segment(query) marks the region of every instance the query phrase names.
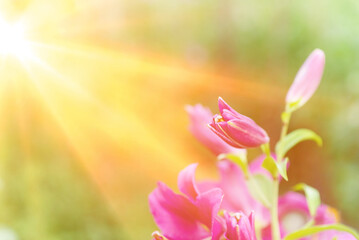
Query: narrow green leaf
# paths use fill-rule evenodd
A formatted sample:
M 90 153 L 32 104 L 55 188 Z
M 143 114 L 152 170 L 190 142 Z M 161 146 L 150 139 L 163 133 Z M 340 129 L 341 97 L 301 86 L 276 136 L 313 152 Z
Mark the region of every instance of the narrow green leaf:
M 300 142 L 307 140 L 311 140 L 315 141 L 320 147 L 322 144 L 322 140 L 317 134 L 312 131 L 308 129 L 298 129 L 290 133 L 277 143 L 276 148 L 276 152 L 278 156 L 278 158 L 283 158 L 290 149 Z
M 303 190 L 305 194 L 307 202 L 311 216 L 314 217 L 316 214 L 316 212 L 321 203 L 320 196 L 319 192 L 314 188 L 307 185 L 303 183 L 301 183 L 294 186 L 294 190 L 297 191 Z
M 272 203 L 271 204 L 273 197 L 273 181 L 267 177 L 261 174 L 257 174 L 250 176 L 250 177 L 247 182 L 249 190 L 251 194 L 255 199 L 259 201 L 265 206 L 269 208 L 271 207 Z
M 278 163 L 273 157 L 269 156 L 267 156 L 264 160 L 262 164 L 262 167 L 269 171 L 274 179 L 275 177 L 276 179 L 278 173 L 287 181 L 288 181 L 287 172 L 287 168 L 288 158 L 284 159 L 282 162 Z
M 349 227 L 342 224 L 333 224 L 329 225 L 320 225 L 314 226 L 296 231 L 296 232 L 291 233 L 284 238 L 284 240 L 294 240 L 309 236 L 323 231 L 330 230 L 335 230 L 340 231 L 347 232 L 354 236 L 355 238 L 359 240 L 359 234 L 353 229 Z
M 287 181 L 288 181 L 287 170 L 287 166 L 289 159 L 287 158 L 285 158 L 282 162 L 278 163 L 276 161 L 277 169 L 278 167 L 278 171 L 283 178 Z
M 276 162 L 271 156 L 267 156 L 263 161 L 262 166 L 264 168 L 270 172 L 273 177 L 276 177 L 278 171 Z
M 269 143 L 266 143 L 261 145 L 261 149 L 265 155 L 269 156 L 271 154 L 270 147 Z

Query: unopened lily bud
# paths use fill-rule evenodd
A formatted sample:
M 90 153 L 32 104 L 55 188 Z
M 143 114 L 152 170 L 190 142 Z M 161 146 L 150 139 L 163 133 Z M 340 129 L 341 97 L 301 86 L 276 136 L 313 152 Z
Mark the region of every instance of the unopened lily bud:
M 212 122 L 208 125 L 212 131 L 229 144 L 234 147 L 241 148 L 252 148 L 257 147 L 268 142 L 269 138 L 265 130 L 259 126 L 251 119 L 245 116 L 240 114 L 233 109 L 221 98 L 219 98 L 218 102 L 221 115 L 215 115 Z
M 226 224 L 227 226 L 227 231 L 225 235 L 226 239 L 235 240 L 256 240 L 254 221 L 253 213 L 250 214 L 248 218 L 244 213 L 236 213 L 232 216 L 227 213 L 225 213 Z
M 295 79 L 289 90 L 287 94 L 286 99 L 287 104 L 295 104 L 297 108 L 303 106 L 311 97 L 319 86 L 323 73 L 325 62 L 325 55 L 323 51 L 319 49 L 315 49 L 309 56 L 301 67 L 296 75 Z
M 186 110 L 189 116 L 190 120 L 190 124 L 189 128 L 192 134 L 204 145 L 216 155 L 231 153 L 238 153 L 246 150 L 241 150 L 233 147 L 229 145 L 221 139 L 216 136 L 207 126 L 211 120 L 213 115 L 209 108 L 205 107 L 200 104 L 197 104 L 193 106 L 186 106 Z

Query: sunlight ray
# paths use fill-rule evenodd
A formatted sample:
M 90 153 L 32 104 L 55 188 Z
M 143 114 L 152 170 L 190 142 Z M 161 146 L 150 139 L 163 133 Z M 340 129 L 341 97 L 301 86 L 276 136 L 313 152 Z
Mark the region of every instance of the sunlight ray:
M 274 95 L 285 95 L 285 88 L 279 86 L 266 84 L 262 82 L 252 81 L 255 76 L 241 74 L 241 77 L 237 77 L 225 76 L 207 69 L 192 69 L 182 62 L 171 60 L 167 62 L 164 58 L 161 62 L 158 55 L 147 53 L 142 54 L 120 51 L 115 51 L 103 48 L 81 44 L 51 43 L 53 44 L 46 43 L 32 42 L 33 48 L 45 49 L 53 52 L 57 54 L 63 54 L 71 56 L 76 56 L 90 59 L 96 62 L 106 62 L 114 66 L 120 66 L 120 64 L 127 66 L 136 66 L 141 72 L 155 75 L 160 77 L 155 78 L 156 81 L 168 81 L 163 77 L 173 76 L 171 79 L 172 84 L 179 83 L 184 83 L 193 86 L 200 86 L 208 89 L 219 88 L 230 93 L 234 93 L 241 89 L 241 93 L 243 97 L 264 101 L 263 94 L 255 94 L 255 92 L 263 93 L 270 92 L 274 92 Z M 280 100 L 269 98 L 274 104 L 278 104 Z M 216 83 L 220 81 L 226 83 L 219 86 Z
M 91 161 L 87 161 L 91 158 L 90 154 L 86 154 L 87 146 L 82 145 L 83 141 L 79 139 L 73 134 L 73 130 L 67 126 L 66 121 L 61 113 L 56 110 L 57 108 L 51 98 L 33 73 L 27 64 L 23 62 L 23 66 L 24 66 L 28 75 L 31 80 L 35 85 L 35 87 L 42 98 L 43 99 L 43 103 L 60 128 L 61 132 L 65 138 L 68 142 L 68 147 L 70 147 L 82 164 L 79 164 L 92 178 L 97 190 L 102 194 L 98 195 L 104 197 L 111 208 L 113 207 L 113 202 L 108 196 L 107 191 L 102 187 L 97 178 L 92 177 L 95 176 L 97 175 L 93 173 L 95 169 L 96 171 L 96 167 L 92 166 Z
M 163 147 L 161 142 L 156 140 L 157 138 L 155 133 L 150 130 L 142 119 L 141 120 L 128 109 L 122 108 L 123 115 L 103 104 L 83 88 L 75 83 L 74 83 L 61 74 L 48 64 L 36 57 L 35 63 L 41 68 L 37 69 L 27 63 L 23 62 L 26 66 L 27 72 L 34 70 L 38 70 L 42 69 L 51 74 L 51 77 L 46 78 L 46 81 L 50 81 L 54 82 L 58 85 L 62 86 L 74 93 L 72 95 L 74 100 L 78 97 L 78 92 L 82 98 L 89 103 L 99 109 L 103 118 L 110 122 L 113 127 L 112 129 L 106 128 L 107 124 L 96 124 L 97 127 L 111 139 L 116 143 L 120 145 L 125 140 L 140 143 L 146 148 L 148 148 L 163 155 L 177 159 L 177 163 L 181 162 L 181 158 L 176 156 L 174 158 L 171 151 Z M 66 130 L 65 133 L 69 138 L 74 131 L 66 126 L 66 120 L 63 119 L 64 114 L 57 112 L 58 107 L 53 104 L 47 108 L 51 109 L 53 115 L 57 117 L 61 127 L 61 129 Z M 31 73 L 31 78 L 35 83 L 36 87 L 41 91 L 45 103 L 49 104 L 54 96 L 45 93 L 44 87 L 42 85 L 46 82 L 41 82 Z M 134 129 L 141 133 L 141 142 L 138 142 L 137 134 L 130 132 Z M 129 132 L 127 134 L 122 133 L 123 137 L 118 138 L 118 131 L 123 132 L 124 130 Z M 86 147 L 76 147 L 77 152 L 81 152 L 85 151 Z M 79 142 L 84 141 L 84 139 L 79 139 L 71 142 Z M 89 155 L 81 158 L 84 159 L 90 159 Z M 46 93 L 50 91 L 50 89 L 46 89 Z M 127 128 L 123 130 L 123 126 L 127 126 Z M 145 170 L 150 174 L 153 172 Z M 54 81 L 56 77 L 58 81 Z

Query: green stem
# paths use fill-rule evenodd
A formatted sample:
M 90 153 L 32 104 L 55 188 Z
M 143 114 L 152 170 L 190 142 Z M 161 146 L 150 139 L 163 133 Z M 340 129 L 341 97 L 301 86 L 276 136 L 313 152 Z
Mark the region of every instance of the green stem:
M 274 190 L 272 205 L 270 210 L 271 214 L 271 226 L 272 236 L 272 240 L 280 240 L 280 231 L 279 227 L 278 210 L 278 204 L 279 186 L 279 182 L 278 178 L 275 178 L 273 184 L 273 192 Z
M 272 240 L 280 240 L 280 232 L 278 214 L 278 204 L 279 186 L 279 182 L 278 175 L 276 176 L 274 180 L 273 185 L 273 192 L 274 192 L 272 201 L 272 205 L 270 210 L 271 214 L 271 220 L 272 220 L 271 224 Z M 284 111 L 285 117 L 281 119 L 283 120 L 283 124 L 280 137 L 280 141 L 283 140 L 286 135 L 287 135 L 289 123 L 291 115 L 291 111 L 287 110 L 290 108 L 287 105 L 286 108 L 285 113 Z M 279 164 L 282 161 L 281 156 L 278 156 L 277 162 L 278 160 Z
M 291 115 L 291 112 L 286 112 L 287 116 L 285 120 L 284 119 L 282 128 L 281 132 L 280 139 L 281 140 L 287 135 L 289 123 Z

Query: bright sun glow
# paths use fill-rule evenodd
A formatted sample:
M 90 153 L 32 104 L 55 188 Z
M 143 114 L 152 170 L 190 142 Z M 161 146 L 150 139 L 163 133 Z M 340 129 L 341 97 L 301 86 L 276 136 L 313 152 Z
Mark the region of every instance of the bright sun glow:
M 20 58 L 27 57 L 31 54 L 31 50 L 28 42 L 26 41 L 25 36 L 25 31 L 23 27 L 24 26 L 19 23 L 11 24 L 4 21 L 0 19 L 0 55 L 6 56 L 9 55 L 15 55 L 15 56 Z

